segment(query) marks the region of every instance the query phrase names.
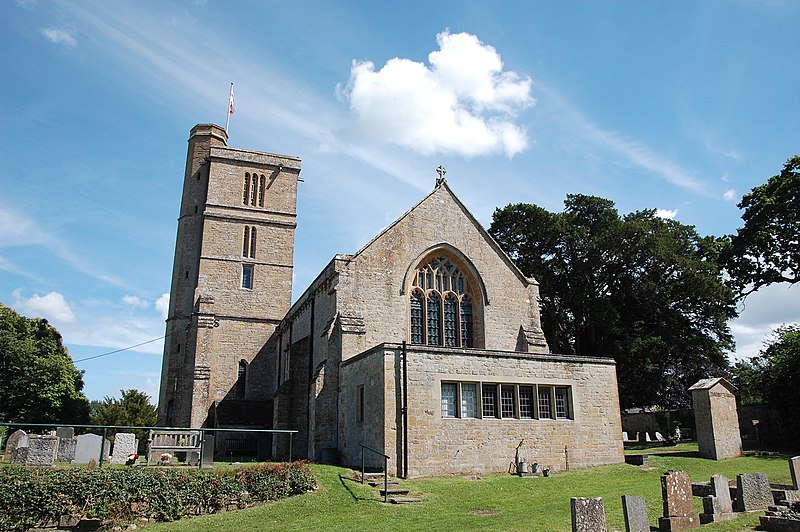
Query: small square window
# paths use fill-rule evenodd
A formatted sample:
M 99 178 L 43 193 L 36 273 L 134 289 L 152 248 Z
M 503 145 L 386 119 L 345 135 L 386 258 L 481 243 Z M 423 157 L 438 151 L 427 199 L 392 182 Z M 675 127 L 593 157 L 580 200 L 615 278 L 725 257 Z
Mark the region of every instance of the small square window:
M 254 267 L 251 265 L 243 265 L 242 270 L 242 288 L 248 289 L 252 289 L 253 285 L 253 271 Z

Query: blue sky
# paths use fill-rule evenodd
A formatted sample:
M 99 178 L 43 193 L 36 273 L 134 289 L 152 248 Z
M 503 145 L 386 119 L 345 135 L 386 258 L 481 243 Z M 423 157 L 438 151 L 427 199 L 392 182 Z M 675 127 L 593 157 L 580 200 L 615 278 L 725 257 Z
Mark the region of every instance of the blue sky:
M 652 208 L 710 235 L 732 233 L 740 224 L 740 196 L 778 172 L 788 157 L 800 153 L 800 69 L 795 65 L 800 48 L 800 4 L 788 0 L 668 2 L 266 2 L 161 2 L 4 0 L 0 12 L 0 301 L 28 316 L 44 316 L 60 329 L 75 361 L 162 337 L 173 255 L 188 132 L 196 123 L 225 123 L 229 84 L 235 82 L 237 112 L 231 118 L 229 145 L 302 157 L 295 263 L 296 297 L 336 253 L 352 253 L 433 188 L 438 164 L 446 166 L 449 185 L 487 227 L 495 207 L 527 201 L 557 212 L 568 193 L 594 194 L 615 201 L 621 213 Z M 86 393 L 92 400 L 119 393 L 120 388 L 138 388 L 157 398 L 162 342 L 157 340 L 126 351 L 76 364 L 85 371 Z M 732 327 L 739 344 L 734 357 L 754 356 L 774 325 L 800 321 L 800 289 L 775 286 L 751 296 Z

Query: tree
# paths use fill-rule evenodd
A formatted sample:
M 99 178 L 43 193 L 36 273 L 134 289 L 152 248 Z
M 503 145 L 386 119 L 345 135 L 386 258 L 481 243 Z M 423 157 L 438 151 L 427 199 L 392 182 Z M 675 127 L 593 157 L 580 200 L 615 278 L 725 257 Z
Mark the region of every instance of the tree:
M 687 388 L 699 379 L 714 375 L 727 375 L 728 364 L 725 354 L 734 345 L 726 322 L 736 315 L 733 292 L 723 284 L 718 265 L 714 259 L 715 240 L 697 235 L 693 227 L 656 217 L 654 210 L 639 211 L 621 217 L 612 202 L 602 198 L 580 195 L 568 195 L 563 213 L 551 213 L 535 205 L 517 204 L 496 210 L 490 231 L 523 271 L 539 280 L 543 330 L 553 352 L 612 357 L 617 361 L 622 407 L 657 405 L 668 407 L 686 406 L 691 401 Z
M 122 389 L 120 401 L 107 395 L 102 402 L 97 403 L 93 401 L 91 418 L 92 424 L 99 425 L 134 426 L 151 427 L 157 424 L 157 408 L 150 403 L 150 397 L 145 393 L 135 389 Z M 146 446 L 146 430 L 131 430 L 139 440 L 140 450 Z
M 789 434 L 794 441 L 800 433 L 800 422 L 796 414 L 797 405 L 800 404 L 800 324 L 782 326 L 774 331 L 772 340 L 761 351 L 759 355 L 751 360 L 738 363 L 734 368 L 735 382 L 738 387 L 744 403 L 764 403 L 779 412 Z
M 58 331 L 42 318 L 27 318 L 0 304 L 0 408 L 0 419 L 6 422 L 83 424 L 88 421 L 88 402 L 83 393 L 83 372 L 76 370 Z
M 771 177 L 766 184 L 753 188 L 737 206 L 744 210 L 742 217 L 744 224 L 735 235 L 729 237 L 722 251 L 726 269 L 730 277 L 729 284 L 743 297 L 763 286 L 775 283 L 797 283 L 800 266 L 800 183 L 800 156 L 795 156 L 787 161 L 781 173 Z

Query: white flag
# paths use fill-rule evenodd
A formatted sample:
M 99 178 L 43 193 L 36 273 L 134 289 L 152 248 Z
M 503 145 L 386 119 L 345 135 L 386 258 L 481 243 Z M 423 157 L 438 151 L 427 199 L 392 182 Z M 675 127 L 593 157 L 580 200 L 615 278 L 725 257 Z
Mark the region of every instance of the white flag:
M 234 102 L 234 90 L 233 83 L 232 83 L 230 88 L 229 103 L 229 115 L 233 114 L 236 110 Z

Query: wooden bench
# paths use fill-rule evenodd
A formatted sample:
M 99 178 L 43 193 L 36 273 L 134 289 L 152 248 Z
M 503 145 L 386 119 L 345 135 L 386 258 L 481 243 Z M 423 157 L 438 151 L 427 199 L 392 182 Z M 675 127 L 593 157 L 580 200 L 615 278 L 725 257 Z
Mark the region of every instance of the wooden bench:
M 149 443 L 148 448 L 148 465 L 157 465 L 162 454 L 168 453 L 174 456 L 178 453 L 185 453 L 185 463 L 192 465 L 196 465 L 199 460 L 201 448 L 202 435 L 201 431 L 179 430 L 168 430 L 150 429 L 148 439 Z

